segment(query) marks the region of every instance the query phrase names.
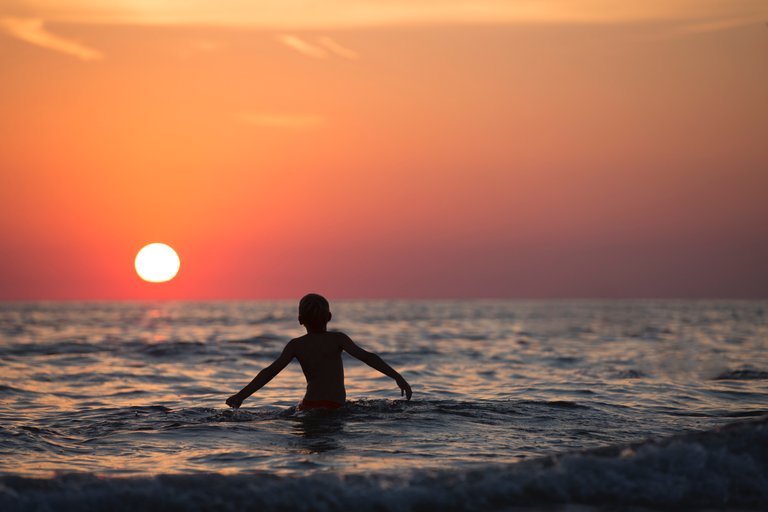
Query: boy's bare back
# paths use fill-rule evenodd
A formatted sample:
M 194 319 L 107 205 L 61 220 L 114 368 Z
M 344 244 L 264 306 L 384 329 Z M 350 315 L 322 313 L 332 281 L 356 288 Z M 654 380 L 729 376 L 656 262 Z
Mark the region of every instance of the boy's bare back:
M 226 403 L 232 407 L 238 408 L 243 400 L 265 385 L 289 364 L 294 357 L 299 361 L 307 382 L 306 392 L 302 404 L 306 408 L 320 406 L 333 408 L 343 405 L 346 399 L 342 354 L 342 350 L 384 374 L 394 379 L 401 390 L 401 394 L 410 400 L 412 393 L 410 386 L 401 375 L 374 353 L 363 350 L 345 334 L 340 332 L 327 332 L 326 327 L 332 316 L 326 299 L 316 294 L 309 294 L 303 298 L 300 304 L 299 322 L 307 328 L 307 334 L 292 340 L 288 343 L 281 354 L 272 364 L 265 368 L 247 385 L 240 391 L 227 399 Z
M 346 399 L 342 358 L 342 341 L 349 338 L 345 335 L 335 332 L 326 332 L 324 333 L 309 333 L 292 341 L 288 344 L 302 368 L 307 384 L 304 400 L 313 401 L 331 401 L 339 403 L 344 403 Z

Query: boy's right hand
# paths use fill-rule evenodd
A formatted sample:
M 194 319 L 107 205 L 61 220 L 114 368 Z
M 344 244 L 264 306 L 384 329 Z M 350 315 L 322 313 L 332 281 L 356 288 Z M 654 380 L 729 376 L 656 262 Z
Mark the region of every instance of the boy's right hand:
M 401 391 L 401 396 L 405 395 L 406 399 L 410 400 L 412 395 L 412 391 L 410 386 L 407 382 L 402 376 L 398 375 L 396 379 L 396 384 L 400 387 Z
M 242 403 L 243 399 L 238 395 L 240 394 L 235 394 L 231 396 L 226 400 L 226 404 L 231 407 L 236 409 L 239 408 Z

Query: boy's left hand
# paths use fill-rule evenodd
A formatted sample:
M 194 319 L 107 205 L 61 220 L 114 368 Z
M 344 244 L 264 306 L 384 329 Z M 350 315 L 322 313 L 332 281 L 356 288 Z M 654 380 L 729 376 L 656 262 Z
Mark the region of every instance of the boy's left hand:
M 239 408 L 242 403 L 243 399 L 238 395 L 240 394 L 236 394 L 231 396 L 226 400 L 226 404 L 231 407 L 236 409 Z

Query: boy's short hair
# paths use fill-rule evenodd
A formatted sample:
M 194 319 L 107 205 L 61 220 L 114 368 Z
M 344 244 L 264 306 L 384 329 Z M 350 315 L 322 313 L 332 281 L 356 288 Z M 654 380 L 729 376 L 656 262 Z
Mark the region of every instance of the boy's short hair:
M 299 319 L 302 324 L 311 328 L 321 328 L 329 322 L 330 308 L 328 300 L 319 294 L 311 293 L 301 298 L 299 305 Z

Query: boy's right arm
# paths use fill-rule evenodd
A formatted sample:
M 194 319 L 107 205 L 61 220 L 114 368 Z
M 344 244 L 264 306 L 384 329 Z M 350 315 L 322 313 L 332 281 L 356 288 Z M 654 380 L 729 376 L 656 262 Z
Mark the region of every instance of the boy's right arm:
M 226 404 L 234 408 L 239 408 L 243 401 L 271 380 L 290 363 L 295 354 L 293 340 L 286 345 L 286 346 L 281 354 L 272 364 L 260 371 L 254 379 L 241 390 L 227 399 Z
M 385 362 L 375 353 L 366 351 L 353 342 L 348 336 L 342 334 L 341 347 L 351 355 L 384 374 L 394 379 L 401 390 L 401 395 L 405 395 L 407 400 L 410 400 L 412 393 L 411 387 L 405 379 L 395 370 Z

